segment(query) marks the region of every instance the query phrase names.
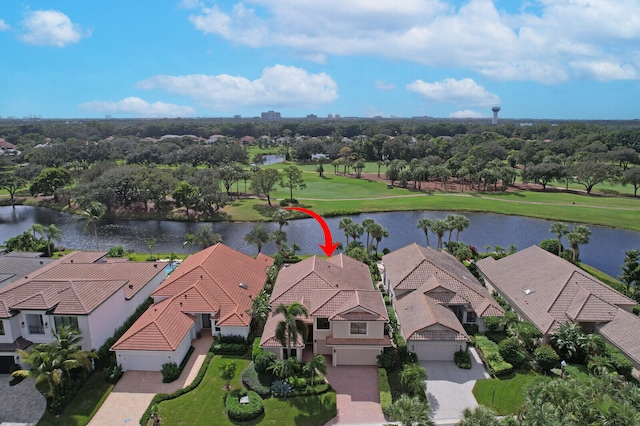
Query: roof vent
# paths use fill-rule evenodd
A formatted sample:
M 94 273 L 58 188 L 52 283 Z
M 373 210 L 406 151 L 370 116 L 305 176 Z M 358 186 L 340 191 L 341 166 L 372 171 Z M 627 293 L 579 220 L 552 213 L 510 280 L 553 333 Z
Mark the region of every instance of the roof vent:
M 73 263 L 75 261 L 72 259 L 70 259 L 70 263 Z
M 524 289 L 523 291 L 525 295 L 529 295 L 535 292 L 535 290 L 530 288 L 526 288 L 528 289 Z
M 240 284 L 239 282 L 239 287 L 244 288 L 242 289 L 248 290 L 248 285 L 246 283 L 242 282 Z
M 154 263 L 154 268 L 157 268 L 158 266 L 158 265 Z
M 133 284 L 130 284 L 128 285 L 129 289 L 133 289 L 134 285 L 133 287 Z

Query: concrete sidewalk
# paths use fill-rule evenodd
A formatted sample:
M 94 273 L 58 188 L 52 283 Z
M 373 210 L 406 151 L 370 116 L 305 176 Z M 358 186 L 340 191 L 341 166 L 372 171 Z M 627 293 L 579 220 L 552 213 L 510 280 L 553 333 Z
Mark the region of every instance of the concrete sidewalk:
M 12 376 L 3 374 L 0 377 L 0 426 L 12 424 L 36 424 L 45 412 L 46 406 L 46 398 L 36 389 L 35 380 L 31 378 L 25 378 L 18 384 L 14 386 L 8 386 Z
M 161 393 L 170 393 L 187 386 L 193 381 L 201 366 L 212 342 L 213 338 L 209 335 L 192 341 L 194 350 L 180 377 L 172 383 L 162 383 L 162 376 L 161 372 L 135 371 L 126 371 L 89 424 L 89 426 L 110 426 L 122 424 L 137 425 L 140 419 L 156 394 Z

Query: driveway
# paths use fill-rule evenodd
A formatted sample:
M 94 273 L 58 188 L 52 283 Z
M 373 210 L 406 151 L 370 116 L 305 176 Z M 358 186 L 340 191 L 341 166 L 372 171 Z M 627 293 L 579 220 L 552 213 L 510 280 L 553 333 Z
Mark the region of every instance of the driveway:
M 327 368 L 327 379 L 336 392 L 337 400 L 337 416 L 329 422 L 326 426 L 341 425 L 382 425 L 387 423 L 381 409 L 379 397 L 379 389 L 377 375 L 377 366 L 344 366 L 332 367 L 331 362 L 331 356 L 326 356 Z
M 14 386 L 9 386 L 9 382 L 11 378 L 9 374 L 0 374 L 0 425 L 12 423 L 35 424 L 40 420 L 46 408 L 46 401 L 44 397 L 36 388 L 34 379 L 25 378 L 22 382 Z
M 426 369 L 428 377 L 427 384 L 427 396 L 432 408 L 432 418 L 439 424 L 455 424 L 461 417 L 461 412 L 466 408 L 474 408 L 478 405 L 472 392 L 476 381 L 490 377 L 486 372 L 482 363 L 474 348 L 470 348 L 472 368 L 468 370 L 458 368 L 453 361 L 422 361 L 421 365 Z
M 190 384 L 197 374 L 203 362 L 207 352 L 212 342 L 212 336 L 205 336 L 193 341 L 194 351 L 191 355 L 180 377 L 172 383 L 162 383 L 162 376 L 161 372 L 141 371 L 126 371 L 90 422 L 88 426 L 110 426 L 122 424 L 137 424 L 152 400 L 156 393 L 172 393 Z

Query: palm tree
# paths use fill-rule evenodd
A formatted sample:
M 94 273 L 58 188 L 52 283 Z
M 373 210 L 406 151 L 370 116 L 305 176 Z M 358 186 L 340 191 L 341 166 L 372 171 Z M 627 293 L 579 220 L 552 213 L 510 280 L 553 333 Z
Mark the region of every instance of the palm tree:
M 33 239 L 36 240 L 37 238 L 36 234 L 43 235 L 44 235 L 45 226 L 41 224 L 36 223 L 32 225 L 33 226 L 29 229 L 32 231 L 33 235 Z
M 287 220 L 290 216 L 289 212 L 285 210 L 281 209 L 279 209 L 273 213 L 272 218 L 273 221 L 278 223 L 279 225 L 279 230 L 282 231 L 283 226 L 287 225 L 289 224 Z
M 370 218 L 365 218 L 361 223 L 361 225 L 366 233 L 367 234 L 365 247 L 369 252 L 370 245 L 369 247 L 369 243 L 371 235 L 371 227 L 375 224 L 376 224 L 375 220 Z
M 356 241 L 356 239 L 360 238 L 364 231 L 364 229 L 361 225 L 356 222 L 351 222 L 353 223 L 349 224 L 345 230 L 345 234 L 347 234 L 351 237 L 353 241 Z
M 556 235 L 558 240 L 558 256 L 560 256 L 561 252 L 561 246 L 562 248 L 561 240 L 562 236 L 566 235 L 569 231 L 569 229 L 567 225 L 561 222 L 556 222 L 551 225 L 550 232 L 551 233 Z
M 455 214 L 453 220 L 454 226 L 457 232 L 456 235 L 456 241 L 458 241 L 460 232 L 469 227 L 470 222 L 468 218 L 466 217 L 467 216 Z
M 303 340 L 306 340 L 307 331 L 307 327 L 299 317 L 308 318 L 308 311 L 305 306 L 298 302 L 294 302 L 287 306 L 281 304 L 276 308 L 275 313 L 278 314 L 282 314 L 284 318 L 277 323 L 275 335 L 276 339 L 286 350 L 285 358 L 290 357 L 291 353 L 292 342 L 296 342 L 299 336 L 302 336 Z
M 304 365 L 303 370 L 305 374 L 311 374 L 312 379 L 311 382 L 311 386 L 314 386 L 315 382 L 315 374 L 318 370 L 321 374 L 326 375 L 327 371 L 326 361 L 324 356 L 320 354 L 316 354 L 309 362 Z
M 301 249 L 301 248 L 296 242 L 292 242 L 290 246 L 292 256 L 296 257 L 295 256 L 296 251 L 300 251 Z
M 37 384 L 46 381 L 49 386 L 49 395 L 53 395 L 54 389 L 54 385 L 61 383 L 63 367 L 61 360 L 51 349 L 49 345 L 42 344 L 28 352 L 22 350 L 18 350 L 18 354 L 24 363 L 30 364 L 32 368 L 18 370 L 12 373 L 12 376 L 25 377 L 30 377 L 35 378 Z
M 480 405 L 479 405 L 473 409 L 465 408 L 462 413 L 463 417 L 455 426 L 500 426 L 501 422 L 490 408 Z
M 263 224 L 255 224 L 249 232 L 244 236 L 244 240 L 249 244 L 257 246 L 258 251 L 258 255 L 261 251 L 263 243 L 267 243 L 269 240 L 269 234 Z
M 96 251 L 98 251 L 98 242 L 97 227 L 97 223 L 102 217 L 105 214 L 106 210 L 105 206 L 101 203 L 93 201 L 87 209 L 83 211 L 81 217 L 79 221 L 85 223 L 84 228 L 86 231 L 90 224 L 92 224 L 95 239 L 96 243 Z
M 350 234 L 349 233 L 349 227 L 354 223 L 352 219 L 348 217 L 344 217 L 346 218 L 341 219 L 339 223 L 339 229 L 343 230 L 345 234 L 346 240 L 346 245 L 348 245 L 349 241 Z
M 83 367 L 86 371 L 91 371 L 91 359 L 98 358 L 94 352 L 82 350 L 81 345 L 83 338 L 79 331 L 75 328 L 65 325 L 57 327 L 57 330 L 51 329 L 55 340 L 51 346 L 54 353 L 58 355 L 63 362 L 66 371 L 79 367 Z
M 436 424 L 430 419 L 431 408 L 429 403 L 417 397 L 410 397 L 403 394 L 392 405 L 389 410 L 390 417 L 400 422 L 402 426 L 412 426 L 416 424 L 423 426 L 432 426 Z
M 56 247 L 53 247 L 53 241 L 61 242 L 62 236 L 62 231 L 53 224 L 48 225 L 50 226 L 43 228 L 43 232 L 47 242 L 47 256 L 51 257 L 53 254 L 53 249 Z
M 371 232 L 372 240 L 375 239 L 376 243 L 375 247 L 376 257 L 377 259 L 378 254 L 378 250 L 379 244 L 382 239 L 382 238 L 389 237 L 389 231 L 381 225 L 376 223 L 375 224 L 371 226 Z
M 429 242 L 428 233 L 430 228 L 432 224 L 432 221 L 427 218 L 423 218 L 418 221 L 416 228 L 417 227 L 418 229 L 422 229 L 425 235 L 426 239 L 426 245 L 429 246 Z
M 287 237 L 286 232 L 285 232 L 281 230 L 273 230 L 269 235 L 270 239 L 274 241 L 276 246 L 276 253 L 281 253 L 281 251 L 282 243 L 287 241 Z
M 419 364 L 414 363 L 410 364 L 406 364 L 400 374 L 400 382 L 404 389 L 407 390 L 410 395 L 417 397 L 423 400 L 426 399 L 426 386 L 427 374 L 425 369 Z
M 444 234 L 449 228 L 446 219 L 435 219 L 431 225 L 431 231 L 437 235 L 438 239 L 438 249 L 442 249 L 443 244 L 442 243 L 442 238 Z
M 203 248 L 203 249 L 209 247 L 218 243 L 222 242 L 222 236 L 218 233 L 214 233 L 210 225 L 203 224 L 199 228 L 195 234 L 187 234 L 187 239 L 188 243 L 192 245 L 197 244 Z M 189 235 L 193 236 L 189 239 Z
M 573 263 L 577 263 L 578 259 L 578 254 L 579 246 L 584 244 L 588 244 L 591 232 L 589 228 L 584 225 L 577 225 L 573 230 L 569 232 L 565 235 L 568 241 L 572 248 L 573 252 Z
M 271 310 L 269 299 L 269 295 L 264 289 L 253 299 L 251 308 L 248 312 L 252 318 L 252 325 L 256 331 L 260 331 L 265 323 L 268 317 Z M 258 335 L 262 333 L 257 333 Z
M 266 369 L 272 371 L 273 375 L 279 378 L 284 379 L 293 375 L 296 371 L 298 367 L 298 363 L 296 358 L 289 358 L 282 360 L 277 360 L 271 365 Z
M 456 218 L 454 214 L 450 214 L 445 218 L 446 226 L 447 224 L 447 229 L 449 232 L 448 239 L 448 243 L 452 242 L 451 241 L 453 231 L 456 229 Z

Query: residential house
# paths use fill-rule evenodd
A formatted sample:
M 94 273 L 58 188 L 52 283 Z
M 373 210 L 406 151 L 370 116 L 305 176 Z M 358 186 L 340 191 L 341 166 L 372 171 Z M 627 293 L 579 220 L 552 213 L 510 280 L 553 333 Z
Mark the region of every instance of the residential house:
M 29 275 L 49 263 L 54 262 L 54 258 L 42 257 L 43 253 L 37 252 L 24 252 L 12 251 L 5 254 L 0 254 L 0 289 L 21 278 Z
M 77 328 L 83 336 L 82 348 L 87 349 L 96 349 L 101 346 L 136 308 L 148 298 L 150 293 L 159 285 L 166 276 L 164 262 L 131 262 L 126 259 L 107 258 L 105 252 L 74 252 L 44 265 L 39 268 L 19 278 L 0 290 L 0 373 L 6 373 L 12 363 L 19 362 L 16 350 L 29 348 L 33 344 L 54 342 L 53 331 L 63 324 Z
M 485 280 L 488 288 L 497 291 L 523 319 L 533 323 L 541 332 L 547 341 L 562 324 L 569 322 L 579 324 L 584 332 L 591 333 L 598 333 L 606 340 L 628 356 L 633 362 L 636 368 L 640 368 L 640 318 L 632 313 L 635 302 L 571 263 L 537 246 L 532 246 L 497 261 L 491 258 L 482 259 L 477 265 Z
M 383 256 L 384 272 L 384 282 L 396 312 L 401 334 L 407 342 L 410 351 L 416 353 L 419 360 L 452 360 L 455 352 L 466 347 L 468 336 L 463 325 L 477 326 L 479 331 L 485 330 L 483 318 L 503 315 L 504 311 L 492 297 L 488 290 L 453 256 L 447 252 L 421 246 L 415 243 Z
M 159 371 L 163 363 L 174 362 L 180 364 L 188 351 L 192 341 L 201 330 L 214 335 L 239 335 L 247 338 L 250 330 L 252 301 L 265 286 L 267 269 L 273 264 L 273 259 L 263 254 L 253 258 L 220 243 L 188 256 L 152 294 L 154 303 L 125 333 L 112 347 L 123 370 L 138 370 Z
M 311 257 L 293 265 L 286 265 L 279 273 L 270 300 L 272 312 L 266 323 L 260 343 L 264 350 L 273 352 L 281 359 L 290 356 L 302 360 L 302 351 L 308 346 L 316 354 L 332 355 L 332 365 L 375 365 L 384 348 L 390 346 L 389 337 L 385 335 L 385 325 L 389 321 L 381 292 L 374 288 L 369 269 L 366 264 L 341 254 L 325 260 L 316 256 Z M 307 326 L 306 341 L 300 336 L 292 345 L 292 354 L 286 355 L 286 348 L 276 337 L 276 329 L 283 316 L 274 312 L 279 305 L 288 306 L 294 302 L 300 302 L 309 312 L 309 318 L 300 318 Z

